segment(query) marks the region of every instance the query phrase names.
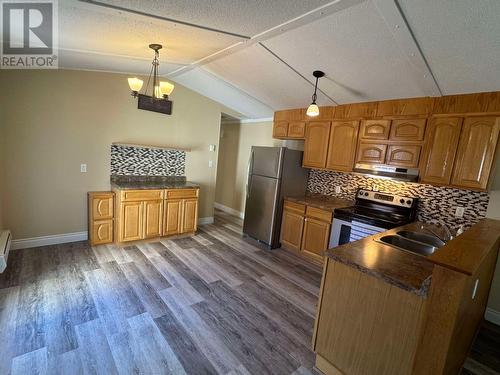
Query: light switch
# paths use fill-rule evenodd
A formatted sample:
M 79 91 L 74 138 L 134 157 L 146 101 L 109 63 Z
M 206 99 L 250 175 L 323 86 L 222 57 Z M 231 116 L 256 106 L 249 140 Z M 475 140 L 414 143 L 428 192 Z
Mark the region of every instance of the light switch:
M 213 161 L 211 160 L 209 160 L 208 164 L 209 168 L 212 168 L 213 166 Z
M 210 144 L 209 147 L 209 151 L 211 152 L 215 152 L 216 149 L 216 145 L 214 144 Z
M 80 169 L 81 173 L 86 173 L 87 171 L 87 164 L 81 164 L 81 168 Z

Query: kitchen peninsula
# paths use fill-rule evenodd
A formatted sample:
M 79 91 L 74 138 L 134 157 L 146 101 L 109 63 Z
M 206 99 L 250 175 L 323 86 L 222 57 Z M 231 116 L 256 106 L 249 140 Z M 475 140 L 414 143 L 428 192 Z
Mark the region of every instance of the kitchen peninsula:
M 451 240 L 427 257 L 414 254 L 378 241 L 380 234 L 349 243 L 328 251 L 323 274 L 320 297 L 313 338 L 313 347 L 316 354 L 316 367 L 325 374 L 457 374 L 467 355 L 485 310 L 500 243 L 500 221 L 483 219 L 461 235 Z M 422 230 L 422 224 L 417 222 L 385 232 L 384 236 L 396 236 L 405 232 L 418 232 Z

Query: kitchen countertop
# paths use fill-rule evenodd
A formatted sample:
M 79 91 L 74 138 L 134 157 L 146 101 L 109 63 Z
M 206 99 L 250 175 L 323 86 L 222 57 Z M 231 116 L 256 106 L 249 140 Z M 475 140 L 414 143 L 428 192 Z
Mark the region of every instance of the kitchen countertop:
M 354 205 L 352 201 L 336 198 L 330 196 L 319 194 L 308 194 L 304 196 L 297 196 L 285 197 L 285 200 L 291 201 L 309 206 L 315 207 L 321 209 L 331 211 L 333 212 L 336 209 L 350 206 Z
M 352 267 L 420 296 L 426 297 L 431 283 L 431 276 L 435 266 L 437 265 L 470 275 L 474 274 L 491 249 L 500 246 L 500 220 L 483 219 L 459 236 L 448 242 L 428 257 L 421 256 L 378 242 L 374 241 L 375 235 L 328 250 L 325 255 L 334 260 Z M 420 231 L 421 222 L 415 222 L 383 232 L 387 235 L 394 234 L 401 230 L 409 230 Z
M 174 189 L 190 189 L 201 188 L 198 184 L 192 182 L 186 181 L 186 178 L 182 176 L 112 176 L 110 181 L 112 189 L 125 190 L 151 190 Z

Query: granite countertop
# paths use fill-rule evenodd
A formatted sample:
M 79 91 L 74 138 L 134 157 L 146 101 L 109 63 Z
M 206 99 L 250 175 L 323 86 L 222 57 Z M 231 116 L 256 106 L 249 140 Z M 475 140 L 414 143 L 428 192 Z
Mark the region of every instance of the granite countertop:
M 381 235 L 377 234 L 357 241 L 345 244 L 335 248 L 329 249 L 325 254 L 330 258 L 341 263 L 348 265 L 370 275 L 383 280 L 398 287 L 426 298 L 430 284 L 434 265 L 428 258 L 421 256 L 378 242 L 374 241 L 374 237 Z M 384 232 L 384 234 L 392 234 L 403 229 L 412 230 L 418 230 L 421 223 L 416 222 Z
M 285 197 L 285 200 L 291 201 L 325 210 L 332 211 L 332 213 L 335 209 L 345 207 L 352 206 L 354 202 L 347 200 L 341 199 L 325 195 L 319 194 L 307 194 L 304 196 L 295 196 Z
M 185 177 L 167 177 L 145 176 L 112 176 L 110 181 L 112 189 L 125 190 L 150 190 L 173 189 L 189 189 L 200 188 L 199 184 L 187 181 Z

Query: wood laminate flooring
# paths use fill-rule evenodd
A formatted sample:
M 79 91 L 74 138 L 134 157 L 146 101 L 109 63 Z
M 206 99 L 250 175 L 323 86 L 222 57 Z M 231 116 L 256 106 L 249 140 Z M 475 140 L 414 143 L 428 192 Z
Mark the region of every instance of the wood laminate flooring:
M 217 210 L 216 223 L 202 226 L 195 236 L 126 246 L 106 245 L 91 248 L 85 242 L 81 242 L 12 251 L 7 269 L 0 277 L 0 374 L 214 374 L 243 375 L 283 374 L 306 375 L 313 373 L 314 354 L 309 350 L 322 269 L 282 250 L 267 251 L 263 246 L 241 237 L 241 221 Z M 496 364 L 490 357 L 476 355 L 471 361 L 473 368 Z M 487 374 L 472 369 L 468 374 Z M 492 338 L 486 335 L 486 341 L 491 342 Z M 484 366 L 481 359 L 489 359 Z

